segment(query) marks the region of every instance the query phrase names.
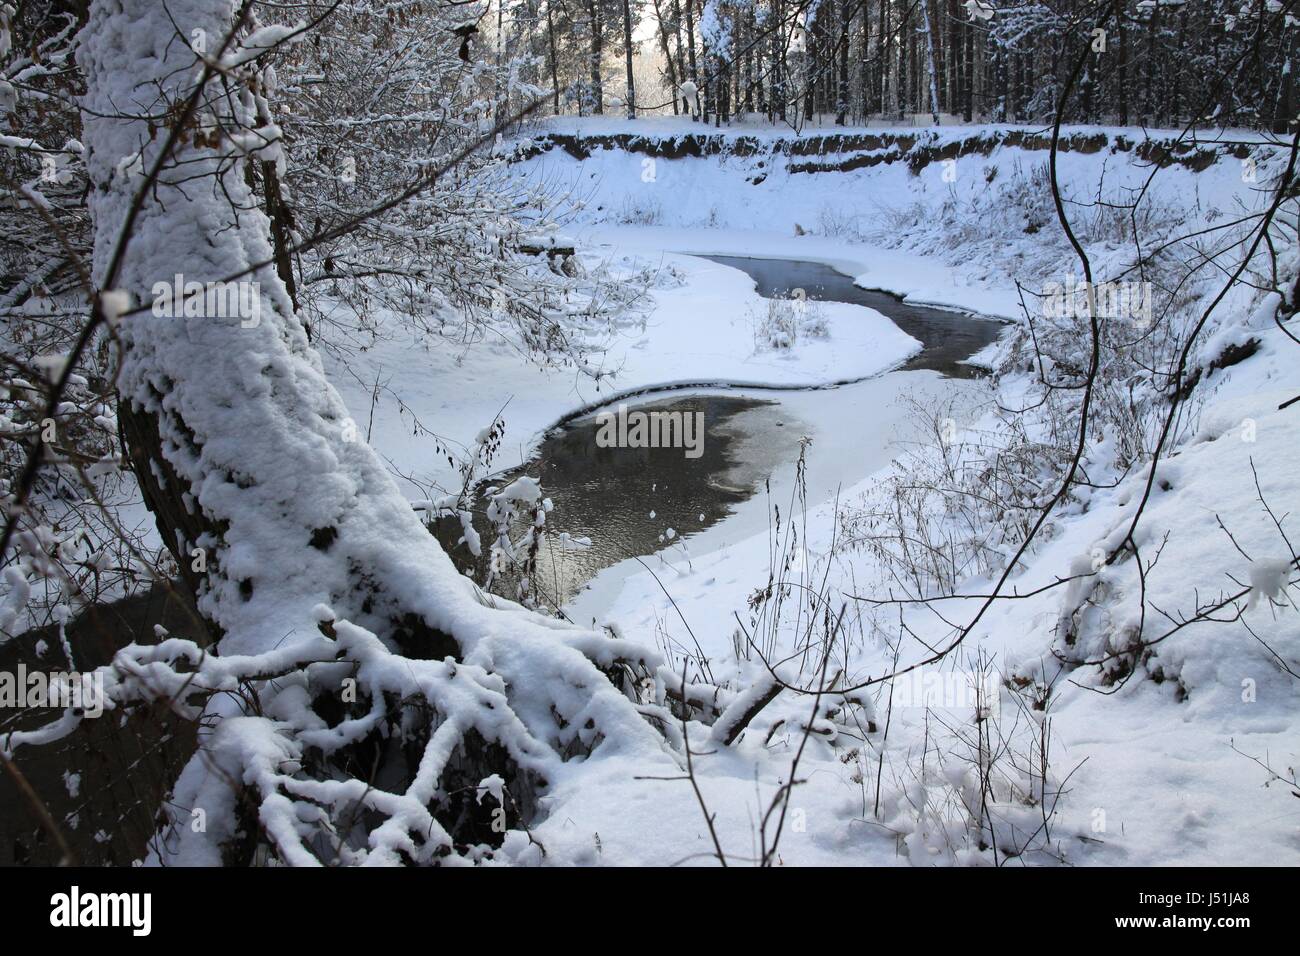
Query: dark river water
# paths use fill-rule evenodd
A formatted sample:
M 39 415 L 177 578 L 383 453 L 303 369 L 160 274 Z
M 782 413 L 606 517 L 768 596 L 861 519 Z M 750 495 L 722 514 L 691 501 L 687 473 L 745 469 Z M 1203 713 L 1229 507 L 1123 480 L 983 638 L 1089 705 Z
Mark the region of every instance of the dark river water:
M 748 388 L 746 396 L 680 392 L 626 403 L 629 412 L 703 413 L 704 438 L 699 458 L 688 457 L 680 447 L 644 448 L 600 447 L 600 422 L 591 415 L 550 430 L 529 462 L 484 484 L 501 487 L 521 474 L 541 479 L 542 491 L 553 503 L 534 581 L 541 603 L 553 608 L 565 602 L 597 572 L 629 558 L 649 555 L 666 548 L 689 549 L 689 536 L 725 518 L 778 467 L 796 460 L 799 439 L 811 429 L 781 407 L 778 389 L 769 394 Z M 891 294 L 855 287 L 851 278 L 817 262 L 711 256 L 709 260 L 742 270 L 754 279 L 761 297 L 785 297 L 800 288 L 809 300 L 848 302 L 881 311 L 925 347 L 901 369 L 937 371 L 947 376 L 966 378 L 978 374 L 978 369 L 960 363 L 996 339 L 1002 326 L 964 313 L 906 303 Z M 484 554 L 477 562 L 458 541 L 460 525 L 451 519 L 440 522 L 436 533 L 455 561 L 481 581 L 492 532 L 482 512 L 488 502 L 481 498 L 476 507 Z M 590 539 L 589 547 L 574 546 L 573 540 Z M 514 598 L 513 582 L 500 592 Z

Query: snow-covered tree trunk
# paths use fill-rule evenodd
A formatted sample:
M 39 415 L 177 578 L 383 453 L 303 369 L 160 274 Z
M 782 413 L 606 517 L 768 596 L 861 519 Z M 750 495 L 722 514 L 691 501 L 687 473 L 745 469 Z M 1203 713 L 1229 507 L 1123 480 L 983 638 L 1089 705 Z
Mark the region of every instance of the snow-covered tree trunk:
M 929 6 L 929 0 L 922 0 L 921 7 L 923 15 L 923 23 L 927 46 L 927 68 L 928 72 L 930 105 L 933 122 L 938 125 L 940 121 L 939 113 L 940 111 L 938 93 L 934 44 L 934 37 L 931 25 Z
M 116 327 L 123 347 L 119 379 L 121 427 L 149 504 L 220 643 L 217 660 L 174 641 L 134 656 L 151 663 L 129 679 L 174 687 L 158 658 L 182 657 L 197 671 L 187 690 L 237 691 L 208 698 L 206 748 L 186 767 L 173 798 L 171 856 L 198 864 L 230 859 L 236 836 L 260 829 L 278 857 L 294 864 L 331 860 L 388 862 L 436 860 L 484 831 L 455 823 L 472 813 L 478 776 L 468 777 L 469 799 L 447 804 L 443 773 L 499 770 L 513 789 L 506 813 L 515 821 L 526 806 L 525 782 L 544 782 L 562 750 L 630 743 L 658 747 L 658 739 L 600 670 L 653 662 L 630 643 L 563 626 L 485 597 L 455 570 L 356 429 L 314 353 L 275 266 L 268 221 L 250 186 L 246 164 L 279 160 L 278 129 L 257 125 L 257 99 L 270 91 L 246 67 L 268 48 L 293 36 L 285 28 L 246 29 L 222 48 L 237 14 L 234 0 L 94 0 L 78 57 L 88 82 L 83 112 L 94 234 L 93 273 L 98 289 L 126 291 L 135 303 L 157 302 L 155 284 L 214 283 L 242 273 L 238 315 L 203 307 L 203 297 L 126 315 Z M 164 118 L 184 117 L 204 58 L 218 65 L 170 151 Z M 384 759 L 375 781 L 352 778 L 350 749 L 364 744 Z M 203 810 L 208 826 L 198 832 L 181 809 Z
M 684 0 L 687 32 L 689 59 L 689 79 L 692 89 L 696 91 L 688 97 L 690 101 L 690 109 L 693 121 L 699 118 L 699 76 L 697 67 L 696 46 L 696 37 L 693 4 L 694 0 Z

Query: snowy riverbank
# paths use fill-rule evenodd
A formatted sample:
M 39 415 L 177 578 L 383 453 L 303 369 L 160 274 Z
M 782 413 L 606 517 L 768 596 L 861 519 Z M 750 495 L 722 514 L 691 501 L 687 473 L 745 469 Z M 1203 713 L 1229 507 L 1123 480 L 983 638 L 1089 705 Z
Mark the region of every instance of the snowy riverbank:
M 528 364 L 514 347 L 504 341 L 417 344 L 397 333 L 349 360 L 351 371 L 347 375 L 333 362 L 333 377 L 363 431 L 400 472 L 446 489 L 456 488 L 457 474 L 430 440 L 412 436 L 412 414 L 455 449 L 467 447 L 500 410 L 508 426 L 496 468 L 510 468 L 527 460 L 544 431 L 563 418 L 657 388 L 753 385 L 804 388 L 870 377 L 900 364 L 921 346 L 873 309 L 840 303 L 819 304 L 827 326 L 825 338 L 803 339 L 787 350 L 763 349 L 754 338 L 768 307 L 745 274 L 686 253 L 718 253 L 797 258 L 826 263 L 867 285 L 926 301 L 1003 315 L 1011 312 L 1011 294 L 1005 289 L 970 288 L 971 303 L 964 303 L 955 271 L 924 258 L 827 240 L 793 243 L 773 234 L 603 227 L 583 230 L 576 236 L 579 252 L 590 264 L 604 263 L 660 284 L 646 292 L 644 327 L 626 329 L 609 340 L 600 360 L 602 380 L 569 368 L 541 369 Z M 429 497 L 420 486 L 405 486 L 412 500 Z M 374 381 L 385 382 L 370 414 Z
M 1300 419 L 1278 406 L 1300 392 L 1292 344 L 1240 287 L 1223 302 L 1192 358 L 1204 377 L 1184 439 L 1164 457 L 1136 544 L 1142 556 L 1096 567 L 1131 521 L 1150 469 L 1112 470 L 1106 442 L 1090 455 L 1095 486 L 1054 517 L 1027 570 L 1014 576 L 1006 590 L 1025 597 L 993 603 L 961 650 L 915 676 L 942 683 L 988 663 L 1000 676 L 997 716 L 985 725 L 1007 763 L 994 789 L 1001 840 L 1038 846 L 1025 862 L 1079 864 L 1271 864 L 1296 861 L 1300 835 L 1285 778 L 1300 756 L 1293 673 L 1300 626 L 1275 567 L 1285 567 L 1288 549 L 1268 509 L 1288 527 L 1290 504 L 1300 496 L 1294 449 L 1300 446 Z M 915 175 L 904 166 L 794 178 L 744 182 L 754 158 L 720 156 L 661 159 L 597 147 L 581 163 L 555 151 L 531 162 L 554 178 L 560 169 L 579 173 L 577 238 L 618 253 L 689 252 L 799 257 L 830 263 L 867 285 L 994 314 L 1016 314 L 1010 274 L 1034 283 L 1075 269 L 1060 237 L 1041 234 L 1045 181 L 1021 202 L 1000 202 L 994 183 L 1035 180 L 1029 154 L 1007 149 L 959 160 L 957 180 L 945 183 L 938 163 Z M 736 516 L 640 568 L 630 561 L 601 573 L 569 611 L 686 656 L 707 658 L 716 683 L 739 688 L 764 682 L 764 668 L 748 641 L 758 594 L 775 578 L 829 594 L 833 610 L 848 609 L 852 632 L 838 664 L 850 684 L 909 664 L 943 642 L 979 602 L 967 598 L 875 609 L 859 600 L 898 592 L 874 557 L 843 546 L 842 505 L 869 497 L 896 471 L 884 443 L 916 425 L 901 412 L 878 432 L 868 410 L 907 372 L 835 392 L 836 402 L 805 414 L 826 436 L 809 450 L 809 508 L 793 512 L 800 543 L 788 550 L 792 471 L 778 473 L 777 490 L 738 509 Z M 825 717 L 803 756 L 781 856 L 789 864 L 989 863 L 993 856 L 972 841 L 971 801 L 980 802 L 970 699 L 916 694 L 916 684 L 890 682 L 868 691 L 876 726 L 854 730 Z M 550 798 L 557 812 L 536 831 L 556 860 L 614 863 L 706 860 L 713 846 L 690 784 L 636 780 L 658 772 L 615 757 L 593 766 Z M 724 849 L 740 861 L 753 854 L 757 821 L 791 771 L 813 699 L 784 693 L 758 716 L 735 748 L 700 747 L 694 771 Z M 1153 208 L 1190 210 L 1191 222 L 1214 222 L 1226 208 L 1259 201 L 1235 157 L 1225 155 L 1202 171 L 1175 165 L 1152 180 Z M 1117 196 L 1152 175 L 1149 166 L 1102 153 L 1062 154 L 1062 181 L 1082 201 L 1107 167 Z M 1143 655 L 1134 679 L 1106 680 L 1066 660 L 1105 657 L 1145 620 L 1145 638 L 1170 635 Z M 863 232 L 900 224 L 899 244 L 935 255 L 862 248 L 835 236 L 793 235 L 800 215 L 828 227 L 850 220 Z M 999 425 L 978 390 L 958 395 L 957 441 Z M 1123 269 L 1124 248 L 1095 220 L 1085 242 L 1100 269 Z M 1035 784 L 1030 762 L 1051 714 L 1051 770 Z M 857 455 L 829 488 L 824 458 L 844 454 L 846 441 Z M 1219 623 L 1180 624 L 1233 593 Z M 885 636 L 902 626 L 915 638 L 897 663 Z M 1023 399 L 1033 378 L 1004 379 L 1002 401 Z M 967 573 L 958 592 L 984 595 L 994 579 Z M 954 207 L 971 217 L 964 245 L 951 224 Z M 786 517 L 781 537 L 773 531 L 772 505 Z M 1083 573 L 1087 589 L 1056 585 Z M 1038 794 L 1028 807 L 1015 794 Z

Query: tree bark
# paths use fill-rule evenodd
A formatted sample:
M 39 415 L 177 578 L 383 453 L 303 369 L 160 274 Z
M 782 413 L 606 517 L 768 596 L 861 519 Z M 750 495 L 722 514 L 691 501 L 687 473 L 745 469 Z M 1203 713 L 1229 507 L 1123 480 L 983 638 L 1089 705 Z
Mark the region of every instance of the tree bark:
M 839 81 L 836 115 L 836 124 L 842 126 L 846 125 L 850 102 L 849 48 L 852 11 L 848 0 L 840 0 L 840 32 L 838 44 Z
M 700 104 L 702 93 L 699 88 L 699 76 L 697 68 L 696 49 L 695 26 L 693 11 L 693 0 L 684 0 L 687 31 L 689 59 L 689 74 L 691 83 L 695 85 L 696 91 L 693 102 L 689 103 L 690 112 L 693 120 L 699 120 Z
M 552 83 L 554 116 L 560 115 L 560 100 L 558 74 L 557 52 L 552 11 L 553 0 L 545 0 L 546 5 L 550 68 Z
M 934 36 L 931 26 L 929 7 L 929 0 L 920 0 L 923 17 L 924 31 L 926 38 L 926 46 L 928 69 L 930 103 L 933 121 L 937 126 L 940 121 L 939 113 L 938 86 L 935 61 L 934 42 Z
M 603 52 L 603 26 L 601 21 L 599 0 L 589 0 L 588 5 L 591 28 L 589 60 L 590 80 L 592 92 L 592 110 L 594 115 L 603 115 L 603 92 L 601 71 Z
M 633 64 L 633 26 L 629 0 L 623 0 L 624 44 L 626 71 L 627 119 L 632 120 L 636 118 L 636 97 Z

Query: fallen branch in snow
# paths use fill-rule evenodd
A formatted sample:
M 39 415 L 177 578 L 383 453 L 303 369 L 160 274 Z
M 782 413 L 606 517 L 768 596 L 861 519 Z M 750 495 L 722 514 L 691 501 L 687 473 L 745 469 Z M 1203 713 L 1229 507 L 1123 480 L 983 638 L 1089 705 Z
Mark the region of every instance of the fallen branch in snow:
M 730 745 L 735 741 L 755 717 L 779 694 L 782 688 L 781 684 L 767 675 L 763 677 L 747 688 L 730 703 L 713 725 L 712 738 L 724 745 Z
M 1269 776 L 1269 780 L 1264 783 L 1265 788 L 1272 782 L 1281 782 L 1289 788 L 1292 796 L 1300 799 L 1300 780 L 1294 768 L 1287 768 L 1289 776 L 1285 776 L 1273 768 L 1268 760 L 1267 755 L 1262 759 L 1257 756 L 1245 753 L 1236 746 L 1235 741 L 1230 741 L 1230 745 L 1235 752 L 1249 759 L 1264 770 Z

